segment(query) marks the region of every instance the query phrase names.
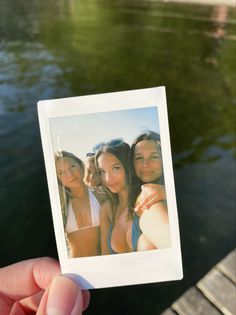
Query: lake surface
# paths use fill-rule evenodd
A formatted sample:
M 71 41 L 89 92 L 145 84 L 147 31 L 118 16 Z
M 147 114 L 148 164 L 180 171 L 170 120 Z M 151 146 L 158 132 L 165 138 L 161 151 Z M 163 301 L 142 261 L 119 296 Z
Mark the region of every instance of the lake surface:
M 36 104 L 38 100 L 142 88 L 165 85 L 167 90 L 169 119 L 183 257 L 184 277 L 182 281 L 96 290 L 92 291 L 91 305 L 85 314 L 159 314 L 187 289 L 197 281 L 235 246 L 235 208 L 236 168 L 235 159 L 236 51 L 235 8 L 165 3 L 150 1 L 109 0 L 74 1 L 58 0 L 6 1 L 0 0 L 0 167 L 1 177 L 0 194 L 1 210 L 0 214 L 1 266 L 24 259 L 47 255 L 57 257 L 38 122 Z

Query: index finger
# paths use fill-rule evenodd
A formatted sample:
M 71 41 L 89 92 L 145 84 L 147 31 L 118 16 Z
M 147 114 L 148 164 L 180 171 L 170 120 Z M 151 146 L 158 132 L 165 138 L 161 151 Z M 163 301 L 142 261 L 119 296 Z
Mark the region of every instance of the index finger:
M 47 257 L 42 258 L 32 259 L 20 262 L 14 264 L 0 269 L 0 291 L 2 295 L 7 297 L 15 301 L 18 301 L 22 299 L 32 295 L 47 287 L 51 282 L 54 277 L 60 273 L 60 268 L 59 264 L 55 259 Z

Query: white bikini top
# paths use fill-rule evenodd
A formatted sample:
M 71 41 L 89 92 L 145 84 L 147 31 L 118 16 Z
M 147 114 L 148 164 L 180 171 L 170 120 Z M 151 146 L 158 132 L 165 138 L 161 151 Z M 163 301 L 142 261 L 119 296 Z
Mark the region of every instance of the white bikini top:
M 68 233 L 68 234 L 78 230 L 94 226 L 99 226 L 100 224 L 100 208 L 101 208 L 99 203 L 95 196 L 90 189 L 88 189 L 89 195 L 90 208 L 91 212 L 91 217 L 92 225 L 90 226 L 79 228 L 78 227 L 75 217 L 71 202 L 72 201 L 69 201 L 68 208 L 68 215 L 66 224 L 65 229 L 66 233 Z

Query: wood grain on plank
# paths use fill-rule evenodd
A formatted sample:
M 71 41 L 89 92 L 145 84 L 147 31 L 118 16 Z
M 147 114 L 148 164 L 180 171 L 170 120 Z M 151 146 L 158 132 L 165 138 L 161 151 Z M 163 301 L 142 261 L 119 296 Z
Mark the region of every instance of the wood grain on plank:
M 217 264 L 217 268 L 231 280 L 236 284 L 236 248 L 235 250 L 228 254 L 221 262 Z
M 220 309 L 223 314 L 228 315 L 236 315 L 236 286 L 218 270 L 214 268 L 203 278 L 197 283 L 197 286 L 210 301 Z
M 163 312 L 159 315 L 176 315 L 176 313 L 170 308 L 167 309 Z
M 220 311 L 215 308 L 195 287 L 192 287 L 181 296 L 172 306 L 175 311 L 180 315 L 211 315 L 221 315 Z

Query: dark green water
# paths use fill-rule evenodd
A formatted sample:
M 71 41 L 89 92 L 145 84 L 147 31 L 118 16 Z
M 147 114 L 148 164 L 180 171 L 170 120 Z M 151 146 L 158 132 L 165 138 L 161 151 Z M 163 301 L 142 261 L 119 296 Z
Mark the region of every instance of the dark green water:
M 197 281 L 235 246 L 235 191 L 236 185 L 235 170 L 236 40 L 236 24 L 235 9 L 204 6 L 129 0 L 80 1 L 70 0 L 30 1 L 0 0 L 0 171 L 1 177 L 0 194 L 1 210 L 0 214 L 1 266 L 24 259 L 46 255 L 57 256 L 36 110 L 36 104 L 39 99 L 55 98 L 166 85 L 167 91 L 169 118 L 178 206 L 185 277 L 182 281 L 107 289 L 93 290 L 91 304 L 86 314 L 159 314 L 183 292 Z

